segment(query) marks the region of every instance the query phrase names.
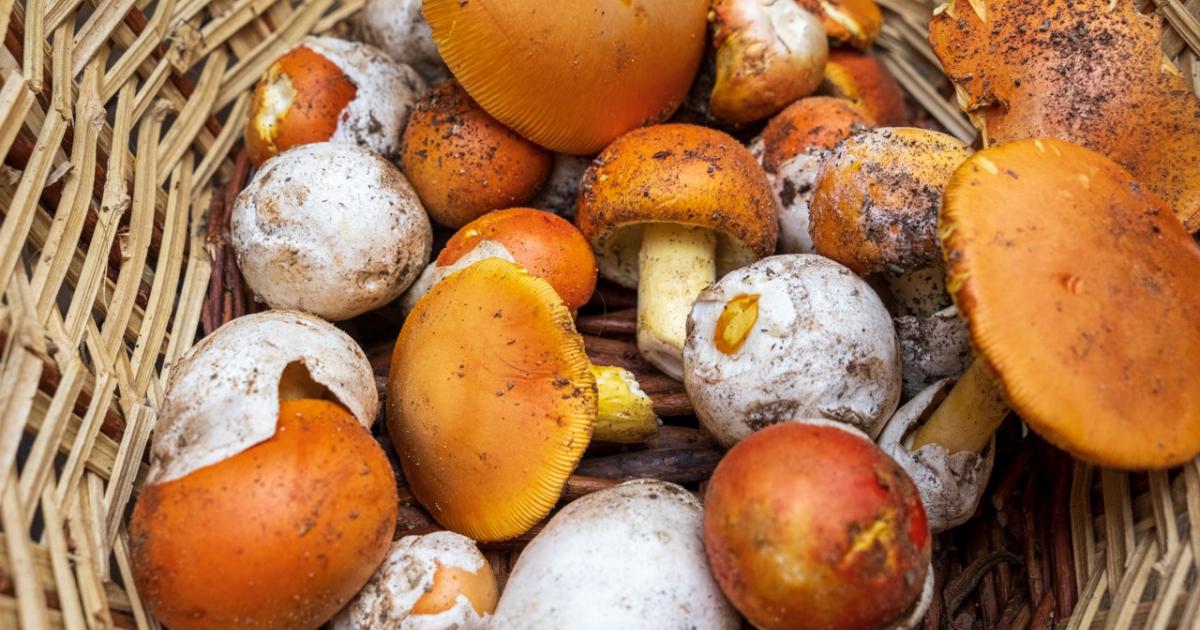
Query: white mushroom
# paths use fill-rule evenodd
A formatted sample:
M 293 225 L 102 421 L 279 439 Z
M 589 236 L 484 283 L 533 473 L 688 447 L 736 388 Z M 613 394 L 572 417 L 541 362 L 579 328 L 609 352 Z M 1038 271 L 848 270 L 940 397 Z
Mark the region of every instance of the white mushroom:
M 692 308 L 684 354 L 684 383 L 701 423 L 727 448 L 756 430 L 781 421 L 808 418 L 824 418 L 849 424 L 874 437 L 896 408 L 901 392 L 899 351 L 889 315 L 875 292 L 849 269 L 817 255 L 797 254 L 771 257 L 732 272 L 701 293 Z
M 431 29 L 422 16 L 422 0 L 366 0 L 358 21 L 360 31 L 363 40 L 381 49 L 397 62 L 411 66 L 429 83 L 434 84 L 450 78 L 450 73 L 441 58 L 432 37 Z
M 903 395 L 907 398 L 913 397 L 940 379 L 960 376 L 972 361 L 970 333 L 954 306 L 950 306 L 927 317 L 905 315 L 893 318 L 900 345 L 903 380 Z
M 828 54 L 828 44 L 820 20 L 792 0 L 714 0 L 710 16 L 713 26 L 713 45 L 715 49 L 715 81 L 710 98 L 709 111 L 718 120 L 731 124 L 745 124 L 769 117 L 797 99 L 812 93 L 821 83 Z
M 311 312 L 331 320 L 343 320 L 386 304 L 402 294 L 430 258 L 432 234 L 430 223 L 411 187 L 398 169 L 378 155 L 354 144 L 318 143 L 296 147 L 268 161 L 238 197 L 231 218 L 231 240 L 246 281 L 258 297 L 274 308 L 291 308 Z
M 539 193 L 528 205 L 533 208 L 549 211 L 569 219 L 575 216 L 575 207 L 581 181 L 593 158 L 584 156 L 575 156 L 561 153 L 554 156 L 554 166 L 548 179 Z
M 355 86 L 355 96 L 341 112 L 336 131 L 329 141 L 357 143 L 390 158 L 399 155 L 402 131 L 416 103 L 430 89 L 428 84 L 412 67 L 394 61 L 380 50 L 372 46 L 330 37 L 310 37 L 305 39 L 302 45 L 330 60 L 341 69 Z
M 370 428 L 379 412 L 379 401 L 370 362 L 355 341 L 331 324 L 307 314 L 293 311 L 269 311 L 233 319 L 196 344 L 171 370 L 150 455 L 151 465 L 147 484 L 161 483 L 180 478 L 197 469 L 222 461 L 274 436 L 281 399 L 324 398 L 338 401 L 365 427 Z
M 333 630 L 370 630 L 378 628 L 391 628 L 399 630 L 483 630 L 495 606 L 498 595 L 495 577 L 490 567 L 471 539 L 453 532 L 442 531 L 420 536 L 407 536 L 394 543 L 388 556 L 360 592 L 332 621 Z
M 511 574 L 490 627 L 496 630 L 521 629 L 625 630 L 675 628 L 735 629 L 740 626 L 737 614 L 724 597 L 709 570 L 701 538 L 702 507 L 698 500 L 680 486 L 656 480 L 635 480 L 585 496 L 562 508 L 524 550 Z
M 925 508 L 930 527 L 935 533 L 959 526 L 973 515 L 988 483 L 994 460 L 994 439 L 981 451 L 961 451 L 952 453 L 936 442 L 911 451 L 913 433 L 943 401 L 954 383 L 954 379 L 944 379 L 933 384 L 900 408 L 887 424 L 878 440 L 879 446 L 903 467 L 916 484 Z

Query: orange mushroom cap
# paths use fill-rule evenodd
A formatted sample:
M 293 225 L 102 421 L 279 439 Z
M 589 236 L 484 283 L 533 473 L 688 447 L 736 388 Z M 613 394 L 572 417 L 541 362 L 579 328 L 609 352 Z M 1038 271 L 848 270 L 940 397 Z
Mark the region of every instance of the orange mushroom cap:
M 400 333 L 393 354 L 388 391 L 388 428 L 415 496 L 444 527 L 479 540 L 500 540 L 519 535 L 543 518 L 559 499 L 563 486 L 588 445 L 597 409 L 597 391 L 581 336 L 574 329 L 571 313 L 547 282 L 506 261 L 494 258 L 477 263 L 436 284 L 411 312 Z
M 735 607 L 756 627 L 771 630 L 879 628 L 898 619 L 918 601 L 929 570 L 932 540 L 917 488 L 902 468 L 864 435 L 830 425 L 785 421 L 754 433 L 729 450 L 714 471 L 706 492 L 703 531 L 706 550 L 714 576 Z
M 1102 465 L 1133 469 L 1163 468 L 1184 463 L 1200 450 L 1200 249 L 1165 203 L 1114 162 L 1088 149 L 1058 140 L 1018 141 L 979 152 L 957 170 L 947 188 L 939 230 L 947 263 L 947 285 L 970 329 L 979 354 L 993 370 L 1014 410 L 1040 435 L 1079 458 Z
M 453 235 L 436 259 L 439 267 L 453 264 L 485 240 L 496 241 L 507 250 L 515 262 L 531 273 L 548 281 L 572 312 L 584 305 L 594 292 L 597 274 L 594 256 L 587 241 L 575 226 L 553 213 L 529 208 L 512 208 L 488 213 L 466 225 Z
M 763 166 L 769 172 L 774 173 L 787 161 L 811 149 L 832 149 L 841 141 L 855 132 L 873 126 L 870 116 L 858 105 L 846 99 L 818 96 L 801 99 L 791 104 L 770 120 L 762 132 L 763 148 Z
M 825 86 L 823 90 L 836 97 L 847 99 L 860 105 L 879 126 L 902 126 L 910 123 L 910 116 L 901 87 L 889 70 L 873 54 L 845 49 L 833 49 L 825 68 Z
M 799 4 L 820 18 L 828 36 L 835 41 L 849 44 L 860 49 L 866 49 L 872 44 L 882 30 L 883 18 L 882 12 L 874 0 L 797 0 Z
M 749 151 L 730 136 L 712 129 L 686 124 L 665 124 L 635 130 L 614 141 L 597 158 L 584 177 L 577 206 L 576 223 L 596 253 L 598 267 L 604 276 L 627 287 L 637 286 L 641 226 L 650 223 L 670 223 L 709 228 L 718 234 L 717 269 L 718 276 L 773 253 L 778 229 L 775 201 L 764 171 Z
M 153 614 L 172 628 L 228 628 L 245 625 L 268 628 L 316 627 L 330 618 L 356 594 L 388 552 L 398 513 L 398 498 L 390 463 L 368 431 L 345 409 L 326 400 L 282 400 L 275 436 L 225 460 L 164 483 L 146 486 L 138 499 L 130 524 L 132 568 L 137 587 Z
M 1131 0 L 1049 0 L 1033 3 L 999 0 L 952 0 L 930 22 L 930 43 L 944 70 L 956 86 L 959 104 L 982 132 L 986 144 L 1041 137 L 1055 137 L 1088 147 L 1119 163 L 1171 205 L 1190 231 L 1200 230 L 1200 99 L 1161 50 L 1161 16 L 1141 13 Z M 986 12 L 986 23 L 974 9 Z
M 524 204 L 536 195 L 549 176 L 553 163 L 553 155 L 504 126 L 485 112 L 453 80 L 438 85 L 418 103 L 404 131 L 401 154 L 402 168 L 431 217 L 440 224 L 457 228 L 490 211 Z
M 425 0 L 424 12 L 442 57 L 469 94 L 493 116 L 526 137 L 554 151 L 582 155 L 593 154 L 620 135 L 636 127 L 666 120 L 682 102 L 699 66 L 706 41 L 707 0 L 596 0 L 586 9 L 580 6 L 568 11 L 552 0 Z
M 302 45 L 286 53 L 270 66 L 254 90 L 245 132 L 246 149 L 252 162 L 258 167 L 269 158 L 294 146 L 330 140 L 337 128 L 340 114 L 357 94 L 357 88 L 339 66 L 321 54 Z M 272 102 L 277 98 L 268 94 L 272 89 L 291 93 L 290 103 L 284 112 L 274 112 Z
M 939 261 L 936 224 L 944 187 L 956 169 L 970 154 L 966 146 L 952 136 L 919 128 L 879 128 L 862 132 L 843 141 L 824 163 L 815 183 L 811 205 L 810 230 L 816 252 L 843 264 L 860 274 L 884 272 L 902 273 L 927 267 Z

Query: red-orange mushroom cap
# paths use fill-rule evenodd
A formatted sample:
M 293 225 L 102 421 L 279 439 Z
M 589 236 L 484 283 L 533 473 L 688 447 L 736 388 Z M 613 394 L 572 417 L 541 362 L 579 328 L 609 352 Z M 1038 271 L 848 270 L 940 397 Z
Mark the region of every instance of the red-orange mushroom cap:
M 547 282 L 502 259 L 492 258 L 477 263 L 444 279 L 418 302 L 402 328 L 394 349 L 388 388 L 388 428 L 414 495 L 441 525 L 477 540 L 501 540 L 521 534 L 545 516 L 559 499 L 562 488 L 589 443 L 597 410 L 597 385 L 580 336 L 574 329 L 571 313 Z
M 348 411 L 330 401 L 306 399 L 280 402 L 276 435 L 238 454 L 175 479 L 144 487 L 130 521 L 132 571 L 138 590 L 155 616 L 172 628 L 227 628 L 244 625 L 267 628 L 315 627 L 327 621 L 357 593 L 387 553 L 397 518 L 398 502 L 393 473 L 385 454 L 369 433 Z
M 458 228 L 490 211 L 521 205 L 531 200 L 549 177 L 554 161 L 553 155 L 503 125 L 478 106 L 453 80 L 437 86 L 417 103 L 403 134 L 400 165 L 432 219 L 447 227 Z
M 598 157 L 584 177 L 577 206 L 576 223 L 595 251 L 600 274 L 622 285 L 639 289 L 638 344 L 643 356 L 673 378 L 682 379 L 682 353 L 687 316 L 695 296 L 722 274 L 773 253 L 778 230 L 775 201 L 763 169 L 745 147 L 723 132 L 687 124 L 667 124 L 635 130 L 614 141 Z
M 983 134 L 985 145 L 1039 137 L 1055 137 L 1093 149 L 1128 169 L 1138 180 L 1164 199 L 1192 232 L 1200 228 L 1200 101 L 1187 81 L 1164 54 L 1161 42 L 1161 15 L 1142 12 L 1132 0 L 1045 0 L 1033 3 L 1010 0 L 951 0 L 930 20 L 930 45 L 957 90 L 959 104 Z
M 825 68 L 825 83 L 823 90 L 835 97 L 844 98 L 860 105 L 879 126 L 902 126 L 909 123 L 909 113 L 901 87 L 896 79 L 878 57 L 870 53 L 846 49 L 833 49 Z
M 1164 468 L 1184 463 L 1200 452 L 1200 250 L 1168 206 L 1121 167 L 1098 153 L 1063 141 L 1044 139 L 1014 142 L 981 151 L 961 165 L 948 184 L 938 230 L 947 264 L 947 283 L 960 313 L 967 320 L 978 355 L 991 368 L 1013 408 L 1038 434 L 1077 457 L 1101 465 L 1131 469 Z
M 782 630 L 881 628 L 904 617 L 919 619 L 931 576 L 931 537 L 917 488 L 901 467 L 861 433 L 831 424 L 785 421 L 754 433 L 731 448 L 714 471 L 706 492 L 703 532 L 707 556 L 716 579 L 735 607 L 758 629 Z
M 636 127 L 666 120 L 682 102 L 699 66 L 706 41 L 707 0 L 599 0 L 565 9 L 552 0 L 425 0 L 423 11 L 441 55 L 468 93 L 494 117 L 531 140 L 554 151 L 582 155 L 593 154 L 620 135 Z

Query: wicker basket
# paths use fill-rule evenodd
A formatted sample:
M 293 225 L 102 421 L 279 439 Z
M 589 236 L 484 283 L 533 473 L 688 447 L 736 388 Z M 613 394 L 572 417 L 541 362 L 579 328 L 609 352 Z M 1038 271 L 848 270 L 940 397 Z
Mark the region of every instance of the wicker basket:
M 249 168 L 238 148 L 250 90 L 269 63 L 308 33 L 342 29 L 362 0 L 86 0 L 0 0 L 0 24 L 5 35 L 0 93 L 0 197 L 0 348 L 0 627 L 156 627 L 132 587 L 125 520 L 145 467 L 145 453 L 170 365 L 205 332 L 252 307 L 219 229 Z M 1200 627 L 1200 526 L 1200 463 L 1148 475 L 1099 470 L 1072 460 L 1009 422 L 1001 434 L 989 499 L 970 523 L 939 538 L 934 557 L 939 593 L 925 627 Z M 957 109 L 924 37 L 931 6 L 919 0 L 880 0 L 888 19 L 878 43 L 883 58 L 933 124 L 968 141 L 976 134 Z M 1156 0 L 1143 3 L 1166 19 L 1162 48 L 1200 91 L 1200 0 Z M 595 347 L 628 333 L 624 326 L 591 319 Z M 502 579 L 514 551 L 510 545 L 488 551 Z M 347 324 L 352 333 L 388 323 L 393 334 L 398 323 L 384 311 L 373 321 Z M 692 453 L 687 472 L 711 470 L 712 457 Z M 585 473 L 603 477 L 614 468 L 601 458 Z M 588 491 L 586 477 L 567 493 Z

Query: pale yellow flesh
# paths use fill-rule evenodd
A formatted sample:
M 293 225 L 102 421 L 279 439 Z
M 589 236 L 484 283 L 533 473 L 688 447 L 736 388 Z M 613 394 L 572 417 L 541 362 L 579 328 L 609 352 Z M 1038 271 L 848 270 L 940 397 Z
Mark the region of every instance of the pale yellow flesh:
M 633 374 L 622 368 L 610 366 L 594 366 L 590 367 L 596 381 L 598 393 L 598 405 L 596 421 L 593 426 L 593 440 L 621 443 L 642 443 L 658 434 L 658 420 L 654 413 L 652 400 L 639 386 Z
M 645 359 L 673 378 L 682 381 L 682 351 L 686 337 L 686 322 L 695 298 L 716 279 L 715 261 L 716 237 L 712 230 L 675 224 L 651 224 L 644 228 L 639 258 L 639 274 L 637 340 L 639 350 Z
M 970 365 L 941 404 L 930 417 L 915 433 L 910 449 L 914 451 L 928 444 L 939 444 L 950 453 L 965 452 L 980 452 L 987 446 L 1009 408 L 998 385 L 983 363 L 977 358 Z

